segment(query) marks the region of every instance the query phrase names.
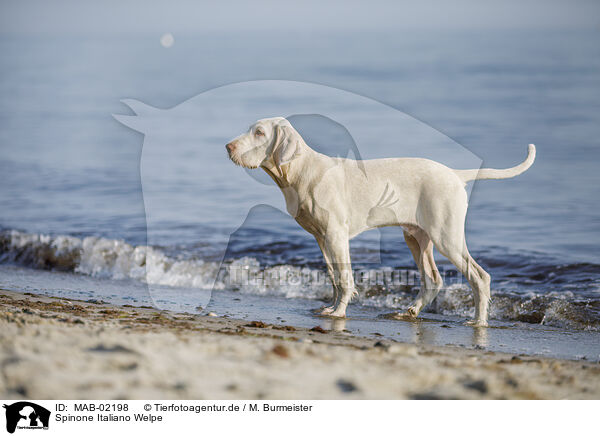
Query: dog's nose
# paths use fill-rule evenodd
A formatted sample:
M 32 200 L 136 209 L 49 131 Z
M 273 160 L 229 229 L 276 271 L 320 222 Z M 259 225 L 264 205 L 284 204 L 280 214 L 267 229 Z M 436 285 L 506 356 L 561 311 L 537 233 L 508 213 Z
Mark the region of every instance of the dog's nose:
M 233 142 L 226 144 L 226 148 L 229 153 L 233 152 L 235 148 L 235 144 Z

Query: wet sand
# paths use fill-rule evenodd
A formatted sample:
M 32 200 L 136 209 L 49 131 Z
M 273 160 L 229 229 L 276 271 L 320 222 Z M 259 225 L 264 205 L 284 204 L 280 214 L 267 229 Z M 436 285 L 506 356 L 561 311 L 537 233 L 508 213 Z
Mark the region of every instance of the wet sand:
M 0 290 L 0 397 L 14 399 L 138 399 L 159 398 L 202 399 L 537 399 L 600 399 L 600 363 L 519 355 L 458 347 L 403 343 L 384 338 L 358 337 L 344 331 L 326 330 L 319 326 L 313 329 L 254 321 L 162 311 L 152 308 L 116 306 L 97 301 L 87 302 Z

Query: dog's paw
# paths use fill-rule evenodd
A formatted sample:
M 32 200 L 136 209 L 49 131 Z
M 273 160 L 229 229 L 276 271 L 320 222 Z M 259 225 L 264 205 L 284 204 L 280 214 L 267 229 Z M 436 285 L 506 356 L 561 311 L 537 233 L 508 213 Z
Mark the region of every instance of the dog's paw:
M 488 322 L 485 320 L 478 320 L 474 319 L 476 320 L 470 320 L 465 322 L 464 325 L 474 327 L 488 327 Z
M 410 306 L 404 313 L 405 317 L 409 317 L 416 318 L 418 315 L 419 314 L 419 310 L 414 306 Z
M 346 310 L 338 307 L 338 308 L 329 313 L 328 315 L 332 317 L 343 318 L 345 318 L 346 314 Z
M 329 307 L 324 307 L 319 310 L 319 313 L 322 315 L 330 315 L 334 312 L 335 308 L 334 306 L 327 306 Z
M 406 313 L 408 312 L 395 312 L 391 313 L 388 313 L 379 315 L 379 318 L 386 319 L 396 320 L 409 321 L 414 321 L 416 318 L 413 316 Z
M 382 314 L 382 318 L 408 321 L 412 321 L 416 320 L 419 312 L 415 306 L 410 306 L 406 311 L 402 312 L 391 313 L 383 315 Z

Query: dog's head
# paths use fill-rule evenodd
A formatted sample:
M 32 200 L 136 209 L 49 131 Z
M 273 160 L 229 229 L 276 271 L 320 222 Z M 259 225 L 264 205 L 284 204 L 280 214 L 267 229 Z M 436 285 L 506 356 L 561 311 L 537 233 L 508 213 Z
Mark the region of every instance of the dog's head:
M 225 146 L 231 160 L 236 164 L 246 168 L 255 168 L 262 167 L 275 171 L 276 175 L 283 177 L 282 167 L 290 162 L 300 154 L 302 139 L 298 133 L 286 119 L 281 117 L 260 120 L 253 124 L 246 133 L 239 136 Z

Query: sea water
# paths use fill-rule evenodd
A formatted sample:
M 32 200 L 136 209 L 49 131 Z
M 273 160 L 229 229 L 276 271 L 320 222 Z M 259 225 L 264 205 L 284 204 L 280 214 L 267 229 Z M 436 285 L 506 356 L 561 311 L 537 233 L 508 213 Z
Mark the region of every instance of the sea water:
M 255 177 L 228 161 L 223 144 L 243 132 L 232 128 L 229 138 L 202 136 L 203 155 L 174 127 L 161 133 L 184 148 L 186 163 L 197 170 L 197 180 L 232 180 L 215 187 L 180 183 L 181 169 L 172 165 L 150 167 L 155 177 L 163 180 L 161 195 L 174 198 L 187 193 L 179 208 L 160 221 L 149 238 L 140 163 L 145 136 L 118 123 L 111 114 L 131 114 L 118 100 L 132 97 L 164 111 L 218 86 L 258 79 L 290 80 L 324 85 L 378 101 L 426 125 L 483 161 L 483 166 L 504 168 L 523 160 L 528 142 L 537 144 L 538 156 L 532 168 L 516 179 L 471 184 L 466 233 L 471 254 L 492 276 L 491 321 L 513 333 L 549 329 L 556 335 L 586 335 L 583 349 L 569 355 L 597 356 L 600 322 L 600 208 L 597 198 L 600 125 L 600 55 L 596 31 L 416 32 L 295 35 L 190 34 L 178 36 L 176 45 L 167 50 L 150 35 L 106 36 L 33 35 L 0 37 L 4 57 L 0 81 L 0 287 L 72 297 L 103 298 L 118 302 L 144 302 L 187 312 L 214 307 L 234 316 L 276 321 L 278 316 L 302 325 L 325 322 L 310 312 L 331 295 L 317 243 L 288 216 L 278 190 L 263 179 L 263 188 L 251 188 L 242 177 Z M 377 315 L 406 308 L 418 291 L 418 274 L 398 228 L 386 228 L 365 233 L 350 243 L 359 289 L 346 330 L 382 334 L 404 340 L 415 324 L 376 319 Z M 442 256 L 435 255 L 447 286 L 422 316 L 457 326 L 474 313 L 469 285 Z M 329 120 L 295 115 L 291 120 L 312 147 L 330 154 L 340 154 L 334 143 L 344 140 L 344 128 Z M 357 144 L 362 157 L 404 156 L 412 137 L 406 129 L 398 128 L 393 141 L 372 133 L 373 143 Z M 229 211 L 242 212 L 247 218 L 237 224 L 203 212 L 226 204 Z M 210 106 L 211 117 L 225 123 L 232 105 L 215 101 Z M 358 106 L 337 108 L 367 121 L 372 114 Z M 253 46 L 278 54 L 256 61 Z M 443 342 L 462 342 L 443 334 Z M 261 203 L 263 195 L 279 202 Z

